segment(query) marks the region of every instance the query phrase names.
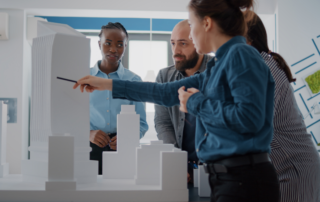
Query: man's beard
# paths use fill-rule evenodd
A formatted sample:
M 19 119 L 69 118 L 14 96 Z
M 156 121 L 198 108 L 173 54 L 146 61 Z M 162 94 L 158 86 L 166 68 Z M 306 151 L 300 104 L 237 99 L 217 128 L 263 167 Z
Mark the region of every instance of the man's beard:
M 199 57 L 198 52 L 197 54 L 196 50 L 190 55 L 190 59 L 187 60 L 185 55 L 181 55 L 177 54 L 173 56 L 176 57 L 181 57 L 185 59 L 181 61 L 176 61 L 175 64 L 176 69 L 181 72 L 185 72 L 186 70 L 194 68 L 198 61 Z

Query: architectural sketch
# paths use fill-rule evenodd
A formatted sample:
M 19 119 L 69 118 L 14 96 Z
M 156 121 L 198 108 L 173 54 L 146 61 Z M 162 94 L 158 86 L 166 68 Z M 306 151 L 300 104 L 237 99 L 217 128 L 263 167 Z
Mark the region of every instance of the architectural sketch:
M 298 106 L 301 112 L 305 118 L 304 120 L 308 131 L 312 136 L 316 147 L 320 146 L 320 142 L 318 141 L 320 136 L 317 132 L 317 128 L 319 127 L 320 120 L 318 116 L 314 116 L 314 114 L 310 112 L 314 111 L 317 115 L 320 102 L 320 93 L 313 93 L 311 90 L 306 78 L 319 70 L 319 66 L 320 46 L 320 37 L 319 33 L 314 31 L 314 33 L 312 37 L 306 46 L 307 48 L 303 52 L 299 52 L 299 55 L 301 55 L 301 58 L 297 58 L 293 61 L 288 61 L 291 70 L 294 78 L 297 78 L 297 82 L 293 82 L 292 88 L 293 87 Z

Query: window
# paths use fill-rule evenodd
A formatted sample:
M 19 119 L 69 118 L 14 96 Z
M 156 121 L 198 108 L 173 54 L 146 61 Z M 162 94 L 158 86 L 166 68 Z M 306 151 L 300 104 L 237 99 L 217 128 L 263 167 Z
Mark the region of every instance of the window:
M 151 80 L 152 78 L 147 78 L 147 71 L 153 71 L 154 75 L 157 75 L 160 69 L 167 67 L 168 64 L 167 41 L 137 41 L 129 41 L 129 64 L 130 70 L 137 74 L 144 80 Z M 149 77 L 152 75 L 148 74 Z
M 93 68 L 95 64 L 96 64 L 98 60 L 101 60 L 101 54 L 100 49 L 98 43 L 98 41 L 101 39 L 97 36 L 88 36 L 86 37 L 90 39 L 91 56 L 90 59 L 90 67 Z

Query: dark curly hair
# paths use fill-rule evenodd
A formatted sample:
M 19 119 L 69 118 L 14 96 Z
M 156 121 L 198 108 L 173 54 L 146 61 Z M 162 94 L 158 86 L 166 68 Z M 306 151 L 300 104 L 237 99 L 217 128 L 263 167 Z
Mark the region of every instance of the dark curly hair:
M 127 31 L 121 23 L 117 22 L 114 23 L 110 22 L 108 24 L 101 27 L 101 32 L 100 30 L 99 37 L 101 38 L 102 33 L 104 29 L 118 29 L 124 32 L 126 35 L 127 41 L 128 39 L 128 35 Z

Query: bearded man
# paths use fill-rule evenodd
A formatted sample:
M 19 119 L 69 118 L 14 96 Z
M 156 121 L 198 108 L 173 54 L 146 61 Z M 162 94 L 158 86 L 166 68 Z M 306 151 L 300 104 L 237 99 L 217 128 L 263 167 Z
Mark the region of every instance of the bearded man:
M 163 106 L 155 105 L 155 126 L 159 140 L 163 140 L 164 143 L 169 143 L 174 144 L 174 146 L 188 152 L 188 183 L 192 183 L 193 168 L 197 166 L 198 159 L 195 148 L 196 117 L 180 111 L 178 106 L 170 107 L 168 108 Z M 205 70 L 207 62 L 213 57 L 205 55 L 199 55 L 196 50 L 192 41 L 189 37 L 190 29 L 187 19 L 178 23 L 173 29 L 171 37 L 171 46 L 175 63 L 175 65 L 160 70 L 158 76 L 157 74 L 156 82 L 161 83 L 171 82 L 199 74 Z

